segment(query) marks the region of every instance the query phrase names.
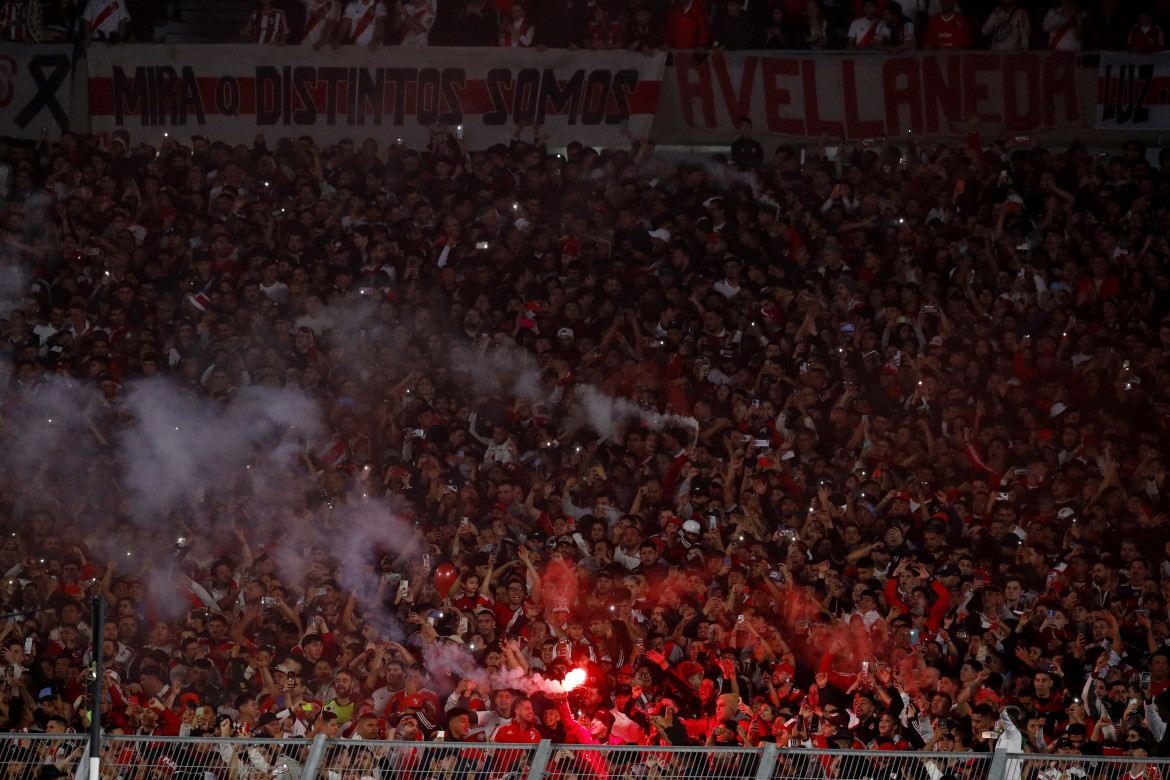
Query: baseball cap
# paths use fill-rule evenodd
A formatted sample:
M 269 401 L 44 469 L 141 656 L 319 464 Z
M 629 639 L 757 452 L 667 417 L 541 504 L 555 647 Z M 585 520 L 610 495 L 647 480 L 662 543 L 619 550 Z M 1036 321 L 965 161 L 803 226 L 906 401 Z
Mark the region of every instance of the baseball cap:
M 692 519 L 683 523 L 683 531 L 687 533 L 692 533 L 699 534 L 702 530 L 700 524 L 696 521 Z

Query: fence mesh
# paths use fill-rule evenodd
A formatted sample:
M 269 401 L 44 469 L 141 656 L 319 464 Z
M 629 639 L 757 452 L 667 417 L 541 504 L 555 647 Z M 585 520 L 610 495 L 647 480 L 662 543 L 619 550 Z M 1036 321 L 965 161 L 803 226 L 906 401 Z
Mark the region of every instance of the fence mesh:
M 1000 780 L 989 776 L 992 754 L 964 753 L 934 753 L 843 750 L 833 751 L 816 751 L 804 749 L 785 749 L 780 751 L 771 773 L 771 778 L 787 780 Z
M 1063 755 L 1036 756 L 1026 754 L 1009 757 L 1003 780 L 1162 780 L 1170 771 L 1170 763 L 1164 758 L 1145 758 Z
M 72 775 L 79 761 L 85 758 L 88 747 L 87 735 L 69 734 L 55 735 L 35 734 L 8 734 L 0 742 L 0 780 L 33 780 L 44 775 L 50 766 L 68 775 Z
M 754 780 L 1170 780 L 1170 759 L 1022 754 L 998 758 L 993 754 L 791 749 L 552 745 L 516 745 L 493 743 L 414 742 L 243 738 L 173 738 L 103 735 L 100 780 L 420 780 Z M 87 780 L 87 734 L 49 735 L 0 733 L 0 780 L 40 780 L 63 777 Z
M 193 738 L 189 739 L 142 737 L 110 735 L 102 740 L 102 780 L 255 780 L 278 777 L 282 780 L 300 780 L 311 746 L 309 740 L 237 739 Z
M 332 740 L 327 742 L 318 774 L 323 780 L 468 780 L 518 780 L 528 775 L 537 746 L 478 743 L 430 742 L 368 742 L 349 740 Z
M 691 748 L 613 747 L 569 745 L 553 745 L 551 749 L 545 776 L 562 780 L 613 780 L 622 779 L 672 780 L 676 778 L 708 778 L 712 780 L 732 780 L 736 778 L 754 778 L 758 772 L 763 751 L 749 748 L 739 749 L 732 748 L 698 749 Z

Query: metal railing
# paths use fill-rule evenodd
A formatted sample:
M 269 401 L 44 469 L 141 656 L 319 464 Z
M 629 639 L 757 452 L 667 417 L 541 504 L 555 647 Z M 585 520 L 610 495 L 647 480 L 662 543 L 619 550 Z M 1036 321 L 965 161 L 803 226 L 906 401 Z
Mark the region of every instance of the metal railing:
M 780 748 L 770 742 L 758 747 L 727 748 L 537 744 L 366 741 L 355 739 L 182 738 L 103 734 L 99 780 L 401 780 L 735 780 L 1159 780 L 1170 777 L 1170 758 L 988 753 L 942 753 Z M 74 780 L 88 780 L 87 736 L 4 733 L 0 734 L 0 780 L 41 780 L 50 766 Z
M 304 769 L 324 741 L 316 742 L 304 739 L 227 738 L 168 738 L 111 734 L 103 736 L 101 752 L 102 780 L 169 780 L 173 778 L 203 779 L 211 776 L 224 780 L 257 780 L 261 777 L 278 777 L 282 780 L 299 780 L 314 776 L 305 774 Z
M 88 736 L 83 734 L 67 734 L 59 735 L 11 733 L 0 735 L 0 779 L 5 780 L 36 780 L 47 767 L 54 766 L 67 775 L 72 775 L 76 766 L 84 761 L 88 745 Z
M 1020 754 L 1014 754 L 1007 759 L 1004 776 L 1005 780 L 1162 780 L 1170 771 L 1170 759 L 1150 757 L 1110 756 L 1083 756 Z
M 766 780 L 769 776 L 766 755 L 770 752 L 764 748 L 727 748 L 571 745 L 550 745 L 550 752 L 541 776 L 581 780 L 609 780 L 626 779 L 667 780 L 677 778 L 708 778 L 712 780 L 732 780 L 739 778 Z M 528 780 L 536 780 L 531 774 Z
M 506 778 L 524 778 L 536 765 L 541 746 L 530 744 L 431 742 L 387 742 L 337 739 L 324 742 L 324 754 L 319 765 L 319 773 L 324 780 L 342 780 L 372 777 L 376 780 L 502 780 Z M 530 777 L 540 777 L 538 772 Z

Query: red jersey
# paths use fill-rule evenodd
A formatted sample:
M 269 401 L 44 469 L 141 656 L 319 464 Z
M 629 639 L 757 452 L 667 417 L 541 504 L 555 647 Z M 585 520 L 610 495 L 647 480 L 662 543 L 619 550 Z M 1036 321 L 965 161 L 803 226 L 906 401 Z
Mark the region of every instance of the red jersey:
M 492 742 L 503 743 L 528 744 L 538 744 L 541 740 L 541 734 L 532 726 L 524 727 L 514 721 L 498 727 L 492 737 Z M 527 752 L 519 750 L 507 750 L 496 753 L 494 770 L 502 772 L 508 772 L 524 758 Z
M 927 49 L 968 49 L 972 40 L 968 21 L 962 14 L 956 12 L 948 19 L 944 18 L 943 14 L 936 14 L 929 19 L 926 30 L 925 45 Z
M 671 6 L 668 17 L 666 36 L 666 44 L 669 48 L 690 50 L 706 44 L 708 37 L 708 25 L 705 5 L 698 0 L 692 0 L 684 9 L 676 4 Z
M 461 611 L 466 612 L 473 612 L 481 608 L 492 609 L 492 602 L 481 594 L 476 594 L 474 598 L 463 596 L 458 599 L 454 602 L 454 606 Z
M 1130 52 L 1139 53 L 1155 53 L 1161 51 L 1165 48 L 1163 29 L 1157 23 L 1151 23 L 1147 28 L 1137 23 L 1131 28 L 1127 42 L 1127 47 Z
M 591 21 L 588 26 L 586 36 L 587 45 L 593 48 L 611 48 L 621 43 L 623 33 L 622 26 L 617 22 L 605 22 Z
M 535 744 L 540 742 L 541 738 L 540 732 L 530 726 L 524 727 L 513 721 L 498 727 L 493 736 L 492 741 L 499 742 L 525 744 Z

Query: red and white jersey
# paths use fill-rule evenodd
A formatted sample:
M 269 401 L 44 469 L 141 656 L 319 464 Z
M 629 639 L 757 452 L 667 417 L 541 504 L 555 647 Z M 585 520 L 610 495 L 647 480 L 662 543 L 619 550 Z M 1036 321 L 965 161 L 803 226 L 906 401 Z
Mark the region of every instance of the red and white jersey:
M 409 1 L 405 6 L 405 17 L 413 21 L 423 28 L 419 32 L 412 29 L 405 30 L 400 44 L 406 46 L 426 46 L 428 42 L 428 37 L 435 20 L 435 9 L 432 0 L 426 0 L 419 5 Z
M 492 736 L 491 741 L 496 742 L 526 744 L 535 744 L 541 741 L 541 733 L 531 726 L 522 726 L 513 720 L 497 728 Z
M 341 13 L 341 5 L 340 0 L 309 0 L 306 9 L 306 18 L 302 41 L 304 45 L 313 46 L 323 41 L 323 37 L 329 24 L 339 22 Z
M 98 38 L 104 38 L 117 33 L 121 22 L 130 22 L 130 16 L 126 9 L 124 0 L 93 0 L 87 4 L 82 16 L 83 21 L 88 22 L 91 36 Z
M 1080 9 L 1076 9 L 1067 14 L 1061 6 L 1049 10 L 1045 15 L 1043 22 L 1043 28 L 1049 35 L 1048 50 L 1059 51 L 1081 51 L 1082 44 L 1081 36 L 1086 13 Z
M 852 20 L 848 32 L 848 40 L 853 43 L 856 48 L 863 49 L 871 48 L 876 42 L 880 19 L 876 18 L 871 20 L 864 17 L 858 17 Z
M 258 9 L 251 14 L 247 26 L 248 37 L 255 43 L 269 45 L 275 45 L 286 39 L 289 31 L 287 21 L 283 11 L 273 8 L 268 10 Z
M 26 42 L 31 40 L 28 24 L 28 6 L 26 2 L 16 2 L 16 0 L 10 0 L 0 7 L 0 39 L 7 41 L 20 42 Z
M 387 11 L 381 0 L 354 0 L 345 7 L 344 16 L 351 21 L 347 43 L 358 45 L 367 45 L 373 40 L 377 21 L 386 17 Z
M 514 20 L 510 23 L 502 26 L 500 34 L 500 45 L 504 47 L 531 47 L 535 31 L 534 24 L 525 17 L 519 21 Z

